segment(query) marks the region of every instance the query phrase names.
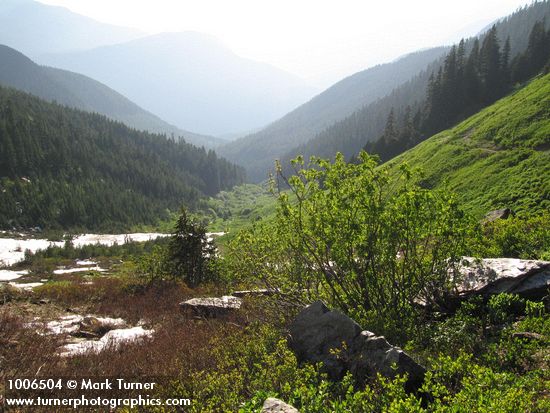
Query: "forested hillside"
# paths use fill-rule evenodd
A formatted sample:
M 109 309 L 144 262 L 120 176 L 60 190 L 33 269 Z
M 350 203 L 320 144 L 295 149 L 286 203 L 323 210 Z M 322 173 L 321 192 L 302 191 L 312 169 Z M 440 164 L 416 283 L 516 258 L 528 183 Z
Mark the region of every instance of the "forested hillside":
M 30 226 L 99 229 L 111 231 L 137 224 L 154 224 L 159 218 L 166 218 L 168 210 L 175 210 L 184 204 L 192 209 L 203 195 L 212 195 L 243 181 L 245 171 L 219 157 L 213 152 L 197 148 L 189 144 L 168 139 L 164 136 L 137 131 L 97 114 L 91 114 L 50 103 L 12 89 L 0 88 L 0 227 L 6 228 Z
M 464 206 L 479 217 L 488 211 L 499 208 L 510 208 L 521 215 L 534 215 L 550 210 L 550 177 L 547 172 L 550 158 L 550 73 L 534 80 L 526 87 L 494 104 L 449 130 L 441 132 L 391 161 L 389 167 L 395 170 L 404 162 L 423 171 L 423 186 L 430 188 L 438 188 L 447 185 L 450 190 L 457 193 Z
M 419 109 L 424 106 L 430 92 L 428 87 L 436 81 L 441 66 L 442 76 L 444 72 L 445 60 L 440 59 L 417 76 L 394 90 L 389 94 L 330 127 L 305 144 L 290 151 L 282 157 L 283 165 L 297 155 L 331 157 L 339 150 L 347 157 L 353 157 L 367 142 L 375 141 L 383 135 L 393 108 L 393 117 L 401 126 L 408 119 L 412 122 L 422 123 L 422 117 L 414 119 Z M 499 21 L 491 31 L 475 38 L 463 42 L 463 53 L 469 56 L 476 45 L 482 50 L 484 40 L 489 35 L 495 40 L 486 45 L 485 49 L 488 54 L 495 52 L 496 44 L 502 57 L 506 48 L 508 61 L 512 62 L 520 54 L 526 53 L 531 32 L 539 21 L 539 28 L 544 24 L 548 29 L 550 22 L 550 1 L 540 1 L 525 7 L 508 17 Z M 435 121 L 441 121 L 440 125 L 427 130 L 423 135 L 424 139 L 432 133 L 442 130 L 491 103 L 502 94 L 502 90 L 493 89 L 494 84 L 486 87 L 494 94 L 488 100 L 483 97 L 473 105 L 449 118 L 438 118 L 439 114 L 431 118 Z M 457 96 L 451 93 L 449 99 L 440 106 L 431 106 L 438 110 L 453 105 Z M 408 146 L 400 147 L 399 153 L 415 144 L 411 142 Z M 479 60 L 473 67 L 479 71 Z M 370 146 L 369 151 L 380 152 Z M 454 53 L 458 52 L 459 44 L 454 49 Z M 495 74 L 487 72 L 486 77 Z M 483 68 L 490 71 L 495 69 Z M 500 79 L 493 79 L 498 83 Z M 508 42 L 510 47 L 505 47 Z
M 511 44 L 508 37 L 502 48 L 499 43 L 495 25 L 480 42 L 476 39 L 469 54 L 466 54 L 465 41 L 453 47 L 445 59 L 444 65 L 437 73 L 430 76 L 425 101 L 414 109 L 409 106 L 402 110 L 403 116 L 396 118 L 393 107 L 388 117 L 383 135 L 376 141 L 366 143 L 366 152 L 379 154 L 383 160 L 387 160 L 414 146 L 428 137 L 452 125 L 492 103 L 512 90 L 514 86 L 521 84 L 545 69 L 545 65 L 550 64 L 550 30 L 546 30 L 544 21 L 538 21 L 532 28 L 526 50 L 518 54 L 510 61 Z
M 279 157 L 298 145 L 306 142 L 329 126 L 387 94 L 398 85 L 406 81 L 426 68 L 430 63 L 444 55 L 448 48 L 441 47 L 409 54 L 393 62 L 379 65 L 347 77 L 275 122 L 261 130 L 243 138 L 219 148 L 220 153 L 229 159 L 246 166 L 249 176 L 256 180 L 265 179 L 267 170 L 273 165 L 273 159 Z
M 219 144 L 222 140 L 212 137 L 185 131 L 169 124 L 151 113 L 146 111 L 117 92 L 101 83 L 83 75 L 59 69 L 38 65 L 23 54 L 7 46 L 0 45 L 0 85 L 12 87 L 32 94 L 49 101 L 53 101 L 82 110 L 100 113 L 112 119 L 120 121 L 131 127 L 155 133 L 165 133 L 177 137 L 183 137 L 187 142 L 200 146 L 210 147 Z

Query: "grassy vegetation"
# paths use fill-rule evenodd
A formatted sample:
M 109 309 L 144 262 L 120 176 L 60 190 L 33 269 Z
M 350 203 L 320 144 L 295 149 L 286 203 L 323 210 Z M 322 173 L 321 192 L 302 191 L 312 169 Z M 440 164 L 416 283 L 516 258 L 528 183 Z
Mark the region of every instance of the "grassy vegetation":
M 457 193 L 464 208 L 478 217 L 491 210 L 508 207 L 520 214 L 529 215 L 548 210 L 550 206 L 550 175 L 547 168 L 550 162 L 550 74 L 536 78 L 528 85 L 510 96 L 503 99 L 451 129 L 440 133 L 387 163 L 391 170 L 396 170 L 403 161 L 424 172 L 424 187 L 435 188 L 447 185 L 448 189 Z
M 236 187 L 230 191 L 222 191 L 215 197 L 209 199 L 203 208 L 204 214 L 209 221 L 208 228 L 210 232 L 223 232 L 228 233 L 219 241 L 223 242 L 233 238 L 238 231 L 264 218 L 274 215 L 276 207 L 276 198 L 271 194 L 267 185 L 244 184 Z

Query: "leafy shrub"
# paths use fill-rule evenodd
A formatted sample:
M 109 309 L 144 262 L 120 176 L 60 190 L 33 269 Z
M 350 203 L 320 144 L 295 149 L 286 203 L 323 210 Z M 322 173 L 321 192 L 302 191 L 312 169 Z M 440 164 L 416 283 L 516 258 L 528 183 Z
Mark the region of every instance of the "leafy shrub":
M 514 294 L 502 293 L 497 295 L 490 297 L 487 307 L 488 307 L 489 318 L 492 323 L 499 324 L 512 321 L 515 315 L 516 316 L 525 312 L 525 300 Z
M 432 360 L 431 367 L 427 374 L 422 390 L 431 400 L 428 411 L 439 412 L 527 412 L 545 412 L 550 406 L 550 402 L 544 395 L 546 390 L 545 381 L 539 372 L 519 377 L 515 374 L 506 372 L 498 372 L 473 362 L 471 355 L 461 354 L 456 358 L 446 356 Z
M 228 258 L 234 264 L 233 273 L 292 295 L 297 302 L 307 302 L 319 298 L 357 318 L 366 322 L 372 330 L 402 340 L 407 332 L 415 328 L 415 317 L 418 301 L 436 307 L 445 300 L 452 281 L 448 272 L 461 254 L 467 230 L 465 217 L 452 196 L 444 191 L 432 191 L 420 188 L 415 177 L 404 168 L 397 183 L 392 183 L 384 169 L 378 167 L 374 159 L 362 152 L 357 163 L 346 163 L 342 155 L 337 155 L 334 162 L 312 158 L 310 169 L 305 169 L 302 158 L 295 159 L 296 175 L 286 179 L 279 171 L 278 182 L 291 190 L 278 192 L 279 211 L 272 224 L 258 225 L 235 240 Z
M 506 257 L 528 259 L 537 259 L 550 260 L 550 213 L 546 212 L 540 215 L 529 217 L 511 217 L 505 220 L 498 220 L 488 223 L 483 226 L 483 237 L 481 244 L 478 248 L 478 254 L 487 257 Z

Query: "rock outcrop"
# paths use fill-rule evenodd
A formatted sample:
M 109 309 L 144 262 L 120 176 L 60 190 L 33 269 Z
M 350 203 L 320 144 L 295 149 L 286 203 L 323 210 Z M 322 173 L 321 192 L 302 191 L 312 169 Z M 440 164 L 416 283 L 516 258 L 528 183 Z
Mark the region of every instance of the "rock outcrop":
M 484 223 L 493 222 L 493 221 L 502 220 L 508 219 L 511 215 L 513 216 L 514 214 L 512 210 L 508 208 L 503 208 L 505 209 L 501 209 L 488 212 L 485 216 L 483 220 Z
M 502 293 L 510 293 L 517 294 L 523 297 L 533 299 L 540 299 L 547 295 L 550 287 L 550 262 L 507 258 L 493 258 L 477 259 L 469 257 L 463 257 L 455 275 L 458 279 L 458 292 L 461 297 L 468 297 L 475 294 L 487 296 Z
M 295 353 L 298 360 L 316 363 L 321 362 L 324 370 L 332 380 L 340 380 L 346 371 L 350 371 L 358 382 L 362 383 L 369 379 L 374 378 L 378 372 L 384 376 L 392 378 L 399 374 L 408 374 L 407 390 L 415 390 L 420 386 L 424 377 L 425 369 L 414 361 L 411 357 L 398 347 L 393 346 L 383 337 L 368 331 L 363 331 L 355 321 L 338 311 L 331 311 L 322 302 L 317 301 L 300 312 L 290 326 L 289 346 Z
M 297 409 L 278 399 L 274 398 L 269 398 L 265 400 L 265 401 L 262 407 L 261 413 L 300 413 Z
M 223 296 L 221 297 L 197 298 L 190 299 L 180 303 L 181 310 L 187 315 L 200 317 L 215 318 L 227 315 L 239 309 L 242 304 L 242 299 L 234 296 Z

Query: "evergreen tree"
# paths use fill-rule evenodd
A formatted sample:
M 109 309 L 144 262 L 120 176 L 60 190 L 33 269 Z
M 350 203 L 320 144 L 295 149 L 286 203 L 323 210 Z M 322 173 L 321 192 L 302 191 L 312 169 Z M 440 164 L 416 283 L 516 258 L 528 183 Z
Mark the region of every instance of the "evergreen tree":
M 432 72 L 427 83 L 425 100 L 419 107 L 411 123 L 411 105 L 401 109 L 402 117 L 397 121 L 394 108 L 390 113 L 383 133 L 378 140 L 366 144 L 364 148 L 367 152 L 377 154 L 385 161 L 399 154 L 421 140 L 449 127 L 476 112 L 483 107 L 502 97 L 511 89 L 512 83 L 525 81 L 541 71 L 550 58 L 550 30 L 546 31 L 544 21 L 536 23 L 532 28 L 527 48 L 510 63 L 511 43 L 507 37 L 501 52 L 496 27 L 492 27 L 483 39 L 481 47 L 477 38 L 473 43 L 470 53 L 466 59 L 466 47 L 463 39 L 458 45 L 451 48 L 436 74 Z
M 501 69 L 502 73 L 502 81 L 505 86 L 509 85 L 511 80 L 510 61 L 511 46 L 509 37 L 507 37 L 506 41 L 503 48 L 502 55 Z
M 500 97 L 503 89 L 501 71 L 501 53 L 495 25 L 494 25 L 485 36 L 480 51 L 479 69 L 481 78 L 482 90 L 482 97 L 484 104 L 488 104 L 492 102 L 497 98 Z
M 194 221 L 185 209 L 182 209 L 174 229 L 168 248 L 168 260 L 170 269 L 174 277 L 184 280 L 189 287 L 195 287 L 203 283 L 211 281 L 214 279 L 216 272 L 214 268 L 214 264 L 216 249 L 213 243 L 208 239 L 204 225 Z

